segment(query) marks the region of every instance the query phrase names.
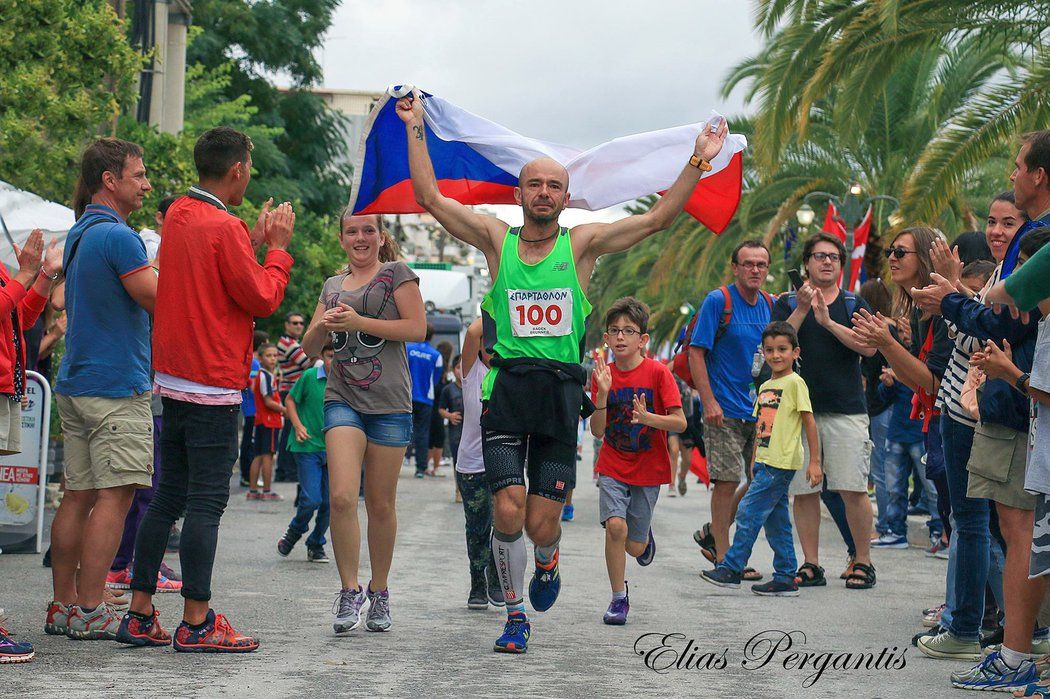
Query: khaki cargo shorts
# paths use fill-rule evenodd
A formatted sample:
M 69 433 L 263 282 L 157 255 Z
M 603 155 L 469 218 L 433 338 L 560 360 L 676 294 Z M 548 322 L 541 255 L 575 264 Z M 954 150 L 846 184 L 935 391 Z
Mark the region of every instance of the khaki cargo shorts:
M 966 467 L 969 473 L 966 497 L 989 499 L 1009 507 L 1030 511 L 1035 509 L 1037 497 L 1024 491 L 1029 433 L 1017 431 L 1001 425 L 980 423 L 976 427 L 969 461 Z
M 149 488 L 152 484 L 153 462 L 153 425 L 150 407 L 150 392 L 141 395 L 118 398 L 83 396 L 73 397 L 61 395 L 56 396 L 64 437 L 64 464 L 67 490 L 94 490 L 132 485 Z
M 21 403 L 10 400 L 6 395 L 0 395 L 0 456 L 21 453 Z M 35 461 L 37 455 L 32 455 Z
M 841 414 L 822 413 L 814 414 L 821 451 L 821 465 L 830 491 L 867 492 L 872 443 L 869 437 L 869 417 L 865 414 L 849 415 Z M 821 492 L 823 483 L 813 486 L 809 485 L 805 475 L 811 455 L 804 428 L 802 438 L 804 453 L 803 467 L 796 473 L 789 489 L 790 495 L 801 495 Z
M 704 439 L 710 479 L 714 481 L 735 482 L 748 479 L 748 469 L 753 455 L 756 431 L 756 422 L 732 418 L 724 418 L 722 426 L 718 427 L 708 424 L 704 424 Z

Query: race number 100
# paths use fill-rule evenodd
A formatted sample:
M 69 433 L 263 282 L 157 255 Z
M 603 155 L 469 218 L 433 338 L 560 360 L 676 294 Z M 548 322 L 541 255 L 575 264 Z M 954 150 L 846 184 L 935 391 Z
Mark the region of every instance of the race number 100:
M 563 310 L 555 304 L 544 307 L 534 304 L 527 307 L 523 305 L 516 306 L 514 310 L 518 315 L 518 324 L 523 326 L 528 325 L 536 326 L 545 323 L 552 326 L 560 324 L 563 316 Z

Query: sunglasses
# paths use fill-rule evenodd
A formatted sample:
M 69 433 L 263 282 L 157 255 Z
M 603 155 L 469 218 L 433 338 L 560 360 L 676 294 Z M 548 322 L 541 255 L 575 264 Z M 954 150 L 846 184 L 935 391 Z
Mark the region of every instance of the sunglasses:
M 887 249 L 886 249 L 884 253 L 887 259 L 892 259 L 900 260 L 909 254 L 917 254 L 917 251 L 909 250 L 902 247 L 892 247 Z

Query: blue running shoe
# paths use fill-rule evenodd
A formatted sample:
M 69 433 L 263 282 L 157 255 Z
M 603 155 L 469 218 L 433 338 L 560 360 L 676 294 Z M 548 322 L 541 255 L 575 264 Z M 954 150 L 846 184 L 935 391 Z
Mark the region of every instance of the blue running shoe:
M 651 564 L 654 559 L 656 551 L 656 544 L 652 530 L 650 527 L 648 534 L 648 542 L 646 547 L 640 555 L 636 559 L 640 566 L 647 566 Z
M 556 550 L 551 562 L 545 566 L 537 561 L 534 575 L 529 584 L 529 598 L 534 609 L 541 612 L 546 611 L 554 605 L 560 592 L 561 582 L 558 563 L 560 551 Z
M 739 588 L 742 578 L 741 574 L 731 571 L 727 568 L 719 566 L 712 570 L 701 572 L 700 576 L 704 580 L 717 586 L 731 588 Z
M 31 643 L 25 642 L 17 642 L 10 636 L 14 635 L 0 627 L 0 664 L 28 663 L 34 658 L 34 649 Z
M 993 652 L 972 668 L 951 673 L 951 684 L 957 688 L 972 690 L 1008 692 L 1017 689 L 1023 689 L 1030 683 L 1038 681 L 1039 673 L 1034 663 L 1028 660 L 1023 660 L 1017 669 L 1012 669 L 1003 661 L 999 652 Z
M 528 642 L 531 632 L 531 626 L 525 614 L 520 612 L 512 612 L 508 617 L 503 633 L 494 644 L 494 652 L 521 654 L 526 652 Z
M 564 522 L 572 521 L 574 517 L 574 506 L 571 504 L 564 504 L 561 516 L 561 521 L 566 521 Z

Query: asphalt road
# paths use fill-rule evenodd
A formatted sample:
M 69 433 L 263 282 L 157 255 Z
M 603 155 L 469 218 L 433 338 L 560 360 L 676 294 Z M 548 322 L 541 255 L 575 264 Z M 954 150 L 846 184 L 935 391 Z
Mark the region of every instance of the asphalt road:
M 332 635 L 330 608 L 339 584 L 334 564 L 308 564 L 301 543 L 287 560 L 276 555 L 275 543 L 292 515 L 292 486 L 278 485 L 288 499 L 280 503 L 247 502 L 236 485 L 221 530 L 213 603 L 238 629 L 260 635 L 263 646 L 254 654 L 226 656 L 177 654 L 171 650 L 127 648 L 111 642 L 79 642 L 43 634 L 44 611 L 50 596 L 50 576 L 36 555 L 0 555 L 0 606 L 7 610 L 10 628 L 36 645 L 37 657 L 31 664 L 0 666 L 0 694 L 11 697 L 184 696 L 492 696 L 537 697 L 686 694 L 703 697 L 925 697 L 964 696 L 949 686 L 947 674 L 963 664 L 926 658 L 909 645 L 922 609 L 942 601 L 946 561 L 925 557 L 920 549 L 877 552 L 878 584 L 872 591 L 850 591 L 836 578 L 825 588 L 804 590 L 799 598 L 759 598 L 746 589 L 726 590 L 704 583 L 697 575 L 706 565 L 690 535 L 708 517 L 709 499 L 702 487 L 691 483 L 686 497 L 660 497 L 653 524 L 659 551 L 652 567 L 642 568 L 627 560 L 632 604 L 628 625 L 608 628 L 600 621 L 610 596 L 604 563 L 603 532 L 597 521 L 597 493 L 586 466 L 580 469 L 575 521 L 565 525 L 562 553 L 563 590 L 557 604 L 546 613 L 531 613 L 533 632 L 527 656 L 493 654 L 491 645 L 502 629 L 503 611 L 466 609 L 468 583 L 461 506 L 453 502 L 451 478 L 415 480 L 407 467 L 399 484 L 399 536 L 391 582 L 394 628 L 387 634 L 358 630 L 343 638 Z M 824 562 L 830 574 L 840 572 L 846 552 L 829 520 L 824 522 Z M 177 624 L 181 597 L 161 594 L 157 603 L 168 631 Z M 771 551 L 760 537 L 751 564 L 767 573 L 771 570 Z

